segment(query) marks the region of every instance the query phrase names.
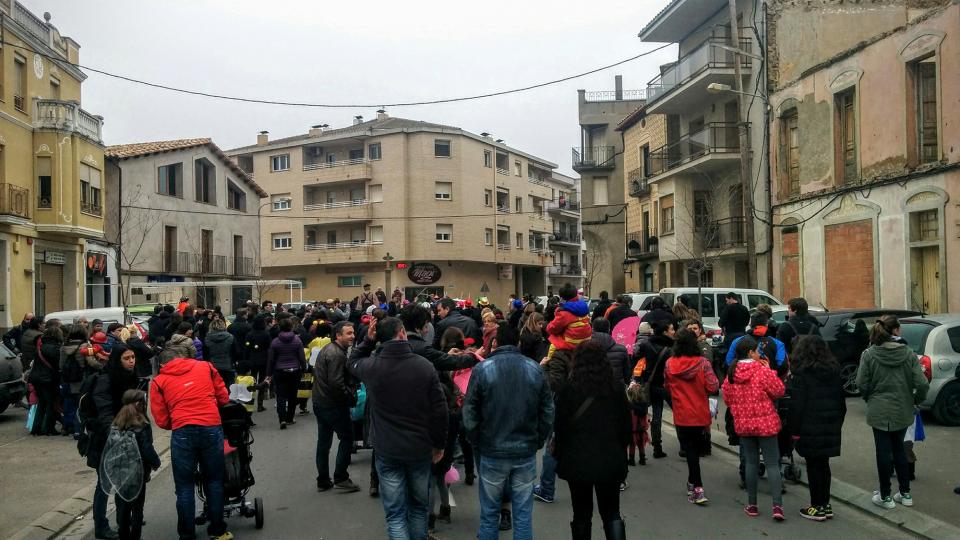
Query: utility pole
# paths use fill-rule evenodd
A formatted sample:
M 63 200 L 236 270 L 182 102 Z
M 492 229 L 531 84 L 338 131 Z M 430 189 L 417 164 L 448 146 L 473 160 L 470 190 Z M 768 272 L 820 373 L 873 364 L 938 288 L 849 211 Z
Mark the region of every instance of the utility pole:
M 740 177 L 745 209 L 744 229 L 747 251 L 748 274 L 747 279 L 748 287 L 756 288 L 757 280 L 756 243 L 754 233 L 754 214 L 751 154 L 749 141 L 746 94 L 743 89 L 743 81 L 741 73 L 741 53 L 733 52 L 735 80 L 735 88 L 738 93 L 739 143 L 741 157 L 740 162 Z M 737 17 L 736 0 L 728 0 L 732 45 L 736 50 L 740 51 L 740 38 Z
M 391 282 L 392 272 L 392 266 L 391 262 L 395 259 L 393 258 L 388 251 L 385 256 L 381 259 L 385 261 L 385 291 L 388 295 L 392 295 L 392 286 Z

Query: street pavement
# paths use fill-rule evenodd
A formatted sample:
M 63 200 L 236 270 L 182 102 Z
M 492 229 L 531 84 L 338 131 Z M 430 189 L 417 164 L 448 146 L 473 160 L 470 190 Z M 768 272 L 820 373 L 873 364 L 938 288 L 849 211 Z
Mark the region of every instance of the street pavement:
M 736 487 L 736 458 L 721 450 L 703 461 L 706 490 L 712 501 L 708 507 L 698 507 L 687 503 L 684 485 L 686 473 L 685 462 L 674 454 L 664 460 L 650 460 L 649 466 L 631 468 L 629 479 L 630 487 L 623 495 L 622 512 L 627 524 L 628 538 L 755 538 L 768 537 L 805 539 L 817 534 L 847 539 L 910 538 L 881 520 L 841 504 L 836 505 L 837 516 L 832 522 L 816 523 L 804 520 L 796 513 L 807 498 L 807 487 L 791 485 L 785 499 L 788 520 L 778 524 L 769 517 L 770 498 L 761 484 L 762 517 L 750 518 L 741 512 L 746 495 Z M 354 538 L 373 539 L 386 537 L 380 500 L 368 497 L 370 451 L 359 451 L 350 469 L 352 476 L 364 489 L 356 494 L 316 493 L 314 458 L 316 425 L 312 416 L 299 416 L 297 424 L 281 432 L 272 413 L 256 415 L 254 470 L 257 482 L 249 495 L 263 498 L 265 505 L 265 528 L 257 531 L 251 518 L 233 518 L 228 521 L 229 529 L 239 538 L 309 538 L 329 540 Z M 168 466 L 148 485 L 145 538 L 170 538 L 176 527 L 175 501 L 171 474 Z M 452 488 L 456 504 L 451 525 L 440 524 L 436 533 L 439 538 L 452 540 L 475 538 L 479 520 L 477 488 L 459 484 Z M 535 534 L 541 538 L 569 538 L 570 500 L 565 483 L 560 481 L 556 502 L 552 504 L 536 503 L 534 514 Z M 603 538 L 602 528 L 595 518 L 593 538 Z M 676 442 L 672 429 L 664 430 L 672 447 Z

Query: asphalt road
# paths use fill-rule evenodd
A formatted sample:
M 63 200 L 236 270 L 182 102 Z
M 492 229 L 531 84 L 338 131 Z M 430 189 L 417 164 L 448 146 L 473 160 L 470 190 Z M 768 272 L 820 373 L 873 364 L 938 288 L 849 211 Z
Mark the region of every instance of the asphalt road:
M 904 533 L 852 507 L 836 505 L 837 518 L 828 523 L 815 523 L 804 520 L 796 513 L 807 498 L 807 487 L 790 485 L 785 500 L 788 517 L 785 523 L 775 523 L 769 516 L 770 499 L 761 483 L 761 517 L 749 518 L 741 512 L 746 495 L 736 487 L 736 459 L 720 450 L 703 461 L 706 490 L 711 499 L 710 506 L 698 507 L 685 502 L 685 463 L 673 453 L 667 459 L 651 461 L 647 467 L 630 468 L 630 487 L 623 495 L 621 506 L 629 538 L 761 538 L 766 537 L 806 539 L 818 534 L 847 539 L 905 538 Z M 370 459 L 369 450 L 354 456 L 351 475 L 365 490 L 354 494 L 316 493 L 313 458 L 316 436 L 316 425 L 312 416 L 300 416 L 297 424 L 281 433 L 271 412 L 256 415 L 254 469 L 257 481 L 250 495 L 262 497 L 265 503 L 265 528 L 256 531 L 252 518 L 232 518 L 227 524 L 238 539 L 257 538 L 368 539 L 385 538 L 381 501 L 367 496 Z M 148 485 L 145 538 L 171 538 L 176 528 L 175 500 L 170 469 L 166 468 Z M 452 488 L 456 504 L 451 525 L 440 524 L 436 534 L 443 539 L 470 539 L 476 537 L 479 513 L 476 488 L 459 484 Z M 566 484 L 560 481 L 556 502 L 552 504 L 535 503 L 534 519 L 536 536 L 542 538 L 567 538 L 572 514 Z M 677 445 L 671 429 L 664 429 L 669 447 Z M 601 526 L 594 520 L 594 538 L 603 538 Z

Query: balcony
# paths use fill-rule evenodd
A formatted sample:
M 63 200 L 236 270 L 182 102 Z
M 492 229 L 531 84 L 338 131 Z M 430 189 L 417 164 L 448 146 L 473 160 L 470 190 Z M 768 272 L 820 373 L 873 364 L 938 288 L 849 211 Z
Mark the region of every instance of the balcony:
M 728 218 L 710 222 L 706 231 L 697 233 L 705 242 L 708 248 L 717 250 L 734 248 L 746 246 L 746 237 L 745 228 L 746 218 L 742 216 L 736 216 Z
M 34 127 L 38 129 L 51 129 L 76 133 L 102 145 L 102 127 L 103 121 L 102 117 L 93 115 L 84 110 L 76 102 L 48 99 L 35 99 Z
M 303 172 L 312 172 L 316 182 L 337 182 L 363 180 L 368 180 L 372 179 L 372 169 L 371 160 L 364 158 L 308 164 L 303 165 Z
M 579 266 L 573 265 L 558 265 L 548 268 L 548 275 L 552 277 L 582 277 L 582 270 Z
M 650 186 L 647 178 L 642 175 L 642 170 L 639 168 L 629 171 L 628 175 L 629 195 L 635 197 L 643 197 L 650 194 Z
M 575 171 L 580 172 L 586 170 L 612 170 L 615 166 L 615 156 L 616 154 L 614 146 L 597 146 L 593 147 L 576 147 L 572 148 L 572 167 Z
M 644 233 L 629 233 L 627 237 L 626 254 L 629 259 L 637 260 L 646 258 L 657 257 L 659 252 L 659 245 L 658 238 Z
M 11 216 L 30 220 L 30 215 L 31 204 L 29 190 L 9 183 L 0 183 L 0 215 L 5 216 Z
M 581 235 L 574 233 L 568 233 L 554 232 L 550 238 L 550 244 L 560 244 L 574 246 L 581 246 Z
M 546 208 L 548 212 L 557 213 L 578 217 L 581 209 L 580 202 L 574 198 L 568 198 L 564 197 L 555 201 L 550 201 L 546 202 Z
M 366 206 L 370 204 L 369 199 L 356 199 L 347 201 L 313 204 L 304 204 L 304 211 L 328 210 L 346 208 L 353 208 Z
M 349 242 L 329 243 L 307 244 L 303 247 L 307 251 L 314 251 L 321 250 L 325 251 L 330 250 L 343 250 L 362 249 L 367 248 L 373 245 L 378 245 L 384 243 L 381 241 L 365 240 L 357 240 Z
M 208 275 L 227 275 L 227 257 L 223 255 L 202 254 L 198 255 L 194 254 L 197 262 L 196 266 L 201 274 Z
M 228 275 L 228 257 L 224 255 L 200 254 L 193 252 L 171 251 L 161 251 L 162 272 L 182 274 L 197 274 L 211 276 L 223 276 Z
M 255 276 L 258 274 L 255 263 L 253 258 L 243 257 L 233 257 L 233 276 Z
M 497 246 L 498 251 L 510 251 L 511 249 L 511 245 L 507 243 L 498 243 Z
M 646 89 L 638 89 L 636 90 L 623 90 L 619 92 L 615 91 L 591 91 L 584 94 L 584 102 L 608 102 L 621 101 L 642 100 L 646 99 Z
M 682 57 L 674 64 L 662 71 L 661 75 L 650 81 L 647 88 L 647 114 L 663 113 L 670 114 L 679 114 L 702 108 L 707 99 L 707 85 L 714 83 L 727 84 L 735 88 L 734 59 L 737 53 L 717 47 L 717 45 L 731 46 L 729 38 L 721 37 L 710 37 L 701 45 Z M 751 57 L 740 54 L 742 76 L 750 77 Z M 752 40 L 744 38 L 740 40 L 740 49 L 749 54 L 752 50 Z
M 738 123 L 721 123 L 706 124 L 703 129 L 682 136 L 678 139 L 651 152 L 649 161 L 650 166 L 648 179 L 653 180 L 658 176 L 671 171 L 676 172 L 696 165 L 697 170 L 705 173 L 720 170 L 738 162 L 740 156 Z

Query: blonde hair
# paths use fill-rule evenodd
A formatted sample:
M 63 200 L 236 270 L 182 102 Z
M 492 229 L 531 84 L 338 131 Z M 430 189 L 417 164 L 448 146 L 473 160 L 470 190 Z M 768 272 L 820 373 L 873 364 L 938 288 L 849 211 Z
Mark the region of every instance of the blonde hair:
M 488 311 L 484 313 L 483 312 L 482 317 L 483 323 L 487 323 L 489 322 L 496 323 L 496 318 L 493 312 L 492 311 Z
M 227 326 L 224 320 L 219 318 L 216 318 L 211 322 L 210 327 L 211 331 L 217 332 L 226 330 Z
M 483 318 L 487 313 L 493 314 L 493 310 L 491 308 L 487 307 L 485 307 L 481 312 L 481 317 Z
M 146 413 L 146 392 L 136 389 L 127 389 L 122 396 L 122 401 L 123 405 L 114 418 L 113 425 L 121 430 L 138 429 L 149 423 L 149 420 Z

